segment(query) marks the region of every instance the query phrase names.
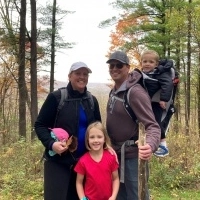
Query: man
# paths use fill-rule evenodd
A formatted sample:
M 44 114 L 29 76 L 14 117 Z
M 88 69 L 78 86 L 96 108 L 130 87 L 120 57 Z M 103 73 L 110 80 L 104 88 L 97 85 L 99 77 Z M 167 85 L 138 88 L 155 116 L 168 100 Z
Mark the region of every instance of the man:
M 112 142 L 113 147 L 117 153 L 119 159 L 123 157 L 123 153 L 121 155 L 122 145 L 125 144 L 124 155 L 125 159 L 124 163 L 124 179 L 120 185 L 120 187 L 118 195 L 117 200 L 138 200 L 138 158 L 145 160 L 149 160 L 153 152 L 157 150 L 160 140 L 160 135 L 161 133 L 160 128 L 156 121 L 151 107 L 151 103 L 150 98 L 145 90 L 138 82 L 141 78 L 141 74 L 137 71 L 133 71 L 130 75 L 129 72 L 130 68 L 129 59 L 125 53 L 121 51 L 116 51 L 110 55 L 110 59 L 106 62 L 109 64 L 109 72 L 111 77 L 115 83 L 110 95 L 107 106 L 107 117 L 106 122 L 107 130 Z M 143 146 L 138 146 L 134 143 L 138 140 L 138 123 L 131 118 L 126 111 L 124 107 L 124 95 L 126 90 L 131 87 L 129 97 L 129 103 L 139 122 L 143 124 L 145 128 L 146 138 L 146 144 Z M 149 200 L 148 188 L 146 190 L 146 200 Z M 123 170 L 119 170 L 121 172 L 120 176 L 123 176 Z M 127 141 L 131 142 L 133 143 L 125 143 Z M 122 169 L 122 161 L 120 168 Z M 147 167 L 147 173 L 148 171 L 148 165 Z

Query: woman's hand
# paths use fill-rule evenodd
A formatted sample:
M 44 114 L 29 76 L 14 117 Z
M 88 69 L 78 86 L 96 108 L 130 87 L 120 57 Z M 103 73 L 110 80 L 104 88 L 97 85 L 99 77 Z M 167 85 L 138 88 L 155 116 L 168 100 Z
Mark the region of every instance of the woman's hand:
M 52 150 L 58 154 L 60 155 L 68 149 L 68 146 L 66 146 L 66 141 L 61 142 L 59 141 L 55 142 L 54 142 L 52 146 Z

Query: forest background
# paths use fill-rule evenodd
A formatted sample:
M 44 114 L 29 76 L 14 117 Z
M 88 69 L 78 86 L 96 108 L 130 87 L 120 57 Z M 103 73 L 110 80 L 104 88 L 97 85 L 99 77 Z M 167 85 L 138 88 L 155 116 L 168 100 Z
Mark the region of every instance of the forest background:
M 54 78 L 56 54 L 60 49 L 72 48 L 76 44 L 65 41 L 58 33 L 62 26 L 62 20 L 74 11 L 62 10 L 56 0 L 49 1 L 44 7 L 39 7 L 35 0 L 28 1 L 24 0 L 0 0 L 0 44 L 0 122 L 0 147 L 1 151 L 0 160 L 0 199 L 6 200 L 19 199 L 42 199 L 42 186 L 43 166 L 40 160 L 43 148 L 37 138 L 33 128 L 40 106 L 47 94 L 55 89 L 56 85 Z M 131 59 L 131 68 L 140 68 L 140 54 L 147 48 L 156 50 L 162 58 L 169 58 L 174 60 L 180 77 L 175 103 L 176 111 L 171 122 L 169 132 L 167 136 L 170 150 L 170 155 L 164 159 L 152 158 L 150 165 L 151 176 L 149 182 L 152 199 L 158 200 L 177 199 L 200 199 L 200 159 L 199 155 L 200 149 L 199 145 L 200 125 L 200 28 L 200 2 L 196 0 L 156 0 L 140 1 L 118 0 L 111 5 L 120 11 L 118 15 L 99 23 L 99 28 L 115 24 L 115 30 L 111 32 L 111 43 L 107 55 L 118 49 L 126 51 Z M 101 93 L 96 85 L 96 90 L 92 91 L 98 97 L 104 124 L 106 115 L 105 111 L 107 95 Z M 49 76 L 39 76 L 39 72 L 49 70 Z M 43 24 L 42 29 L 37 30 L 37 23 Z M 27 21 L 31 22 L 30 31 L 26 25 Z

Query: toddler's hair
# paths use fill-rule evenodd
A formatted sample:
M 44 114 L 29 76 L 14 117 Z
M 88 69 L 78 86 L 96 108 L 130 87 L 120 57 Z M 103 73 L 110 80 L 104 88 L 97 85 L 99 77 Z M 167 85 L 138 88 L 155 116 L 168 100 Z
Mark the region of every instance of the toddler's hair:
M 155 56 L 155 59 L 158 63 L 160 58 L 159 59 L 159 55 L 156 51 L 152 50 L 147 50 L 143 52 L 141 56 L 141 60 L 143 60 L 143 57 L 148 54 L 151 54 Z
M 105 142 L 103 147 L 105 148 L 103 149 L 108 149 L 106 148 L 111 147 L 111 142 L 107 132 L 106 129 L 101 122 L 97 121 L 92 123 L 88 126 L 88 127 L 86 131 L 85 140 L 85 144 L 87 149 L 90 150 L 91 150 L 91 149 L 88 143 L 89 137 L 89 133 L 90 129 L 94 128 L 94 127 L 103 132 L 105 138 Z

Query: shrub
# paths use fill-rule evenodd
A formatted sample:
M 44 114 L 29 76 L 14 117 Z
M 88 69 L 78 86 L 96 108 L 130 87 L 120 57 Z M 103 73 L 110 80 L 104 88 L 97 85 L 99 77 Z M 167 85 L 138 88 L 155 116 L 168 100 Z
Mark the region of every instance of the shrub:
M 38 141 L 29 142 L 25 142 L 25 140 L 21 139 L 19 141 L 8 146 L 2 146 L 0 150 L 2 153 L 0 159 L 0 200 L 2 196 L 4 200 L 9 199 L 7 200 L 16 199 L 25 199 L 29 197 L 32 199 L 37 199 L 42 198 L 43 188 L 43 164 L 40 160 L 42 156 L 43 148 L 40 142 Z

